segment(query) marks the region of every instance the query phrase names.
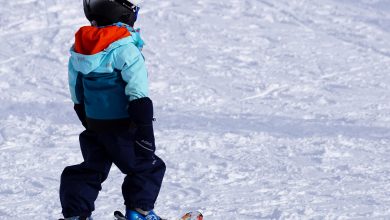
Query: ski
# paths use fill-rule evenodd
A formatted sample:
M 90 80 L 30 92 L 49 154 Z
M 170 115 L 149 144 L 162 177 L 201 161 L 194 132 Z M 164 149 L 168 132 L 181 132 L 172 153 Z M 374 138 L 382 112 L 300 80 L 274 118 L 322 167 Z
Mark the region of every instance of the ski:
M 197 211 L 195 211 L 187 213 L 180 218 L 180 220 L 203 220 L 203 216 L 202 213 L 201 213 Z

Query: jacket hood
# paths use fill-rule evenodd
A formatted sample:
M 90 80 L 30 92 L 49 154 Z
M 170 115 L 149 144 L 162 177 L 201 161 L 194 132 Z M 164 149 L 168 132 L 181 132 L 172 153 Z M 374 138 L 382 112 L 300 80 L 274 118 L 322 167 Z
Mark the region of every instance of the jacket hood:
M 132 43 L 138 47 L 143 46 L 143 42 L 139 35 L 139 32 L 137 32 L 129 26 L 121 25 L 112 25 L 114 26 L 100 27 L 86 26 L 79 29 L 75 35 L 75 43 L 71 50 L 71 56 L 70 61 L 74 69 L 85 74 L 92 72 L 101 65 L 107 55 L 113 50 L 123 45 Z
M 79 29 L 79 31 L 75 35 L 75 43 L 74 48 L 75 52 L 86 55 L 92 55 L 100 52 L 108 47 L 112 43 L 123 38 L 127 37 L 131 35 L 129 31 L 126 28 L 114 26 L 110 26 L 102 28 L 95 27 L 91 26 L 86 26 Z

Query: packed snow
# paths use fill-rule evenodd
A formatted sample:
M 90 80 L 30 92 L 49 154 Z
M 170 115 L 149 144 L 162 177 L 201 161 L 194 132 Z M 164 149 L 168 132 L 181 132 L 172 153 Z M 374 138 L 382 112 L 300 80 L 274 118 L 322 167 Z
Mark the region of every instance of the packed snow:
M 390 0 L 191 0 L 167 1 L 149 0 L 144 3 L 137 26 L 141 29 L 146 44 L 144 51 L 150 76 L 151 96 L 155 105 L 157 154 L 165 160 L 168 168 L 155 210 L 162 216 L 175 220 L 185 211 L 198 210 L 203 212 L 206 220 L 313 219 L 390 219 Z M 74 113 L 67 82 L 67 62 L 74 35 L 79 27 L 89 24 L 84 17 L 81 0 L 0 0 L 0 219 L 57 219 L 62 216 L 58 193 L 60 174 L 65 166 L 83 162 L 77 139 L 82 127 Z M 121 192 L 122 174 L 114 166 L 98 199 L 93 217 L 98 220 L 113 219 L 113 210 L 124 210 Z

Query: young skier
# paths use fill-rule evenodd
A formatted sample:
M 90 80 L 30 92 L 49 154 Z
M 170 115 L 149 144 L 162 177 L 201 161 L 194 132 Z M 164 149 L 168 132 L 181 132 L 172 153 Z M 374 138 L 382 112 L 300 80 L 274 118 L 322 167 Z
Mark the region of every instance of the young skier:
M 166 167 L 163 161 L 155 155 L 155 144 L 153 128 L 153 105 L 151 100 L 148 96 L 148 81 L 144 58 L 141 52 L 143 42 L 138 31 L 133 28 L 138 15 L 139 7 L 137 0 L 84 0 L 84 13 L 93 26 L 81 27 L 75 36 L 75 43 L 71 50 L 71 56 L 69 62 L 69 81 L 70 91 L 76 113 L 86 130 L 81 133 L 79 139 L 84 162 L 80 164 L 66 167 L 61 175 L 60 198 L 63 214 L 66 220 L 90 220 L 101 185 L 106 179 L 113 162 L 126 176 L 122 186 L 122 190 L 126 212 L 125 220 L 161 220 L 153 211 L 155 202 L 159 193 Z

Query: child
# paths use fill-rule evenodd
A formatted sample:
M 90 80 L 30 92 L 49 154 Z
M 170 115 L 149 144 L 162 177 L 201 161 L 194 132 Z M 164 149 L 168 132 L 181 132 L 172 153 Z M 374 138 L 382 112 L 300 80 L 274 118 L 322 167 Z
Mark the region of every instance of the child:
M 141 51 L 143 42 L 138 31 L 133 29 L 139 9 L 138 0 L 84 0 L 84 13 L 93 26 L 82 27 L 75 35 L 75 43 L 71 50 L 71 55 L 69 63 L 69 85 L 75 111 L 86 130 L 81 133 L 79 139 L 84 162 L 77 165 L 66 167 L 61 175 L 60 198 L 63 214 L 66 220 L 92 219 L 91 215 L 94 210 L 94 204 L 103 183 L 107 177 L 113 162 L 126 176 L 122 188 L 127 220 L 161 220 L 153 211 L 155 202 L 159 193 L 166 167 L 164 162 L 155 155 L 155 145 L 153 127 L 153 105 L 151 100 L 148 96 L 148 85 L 147 72 Z

